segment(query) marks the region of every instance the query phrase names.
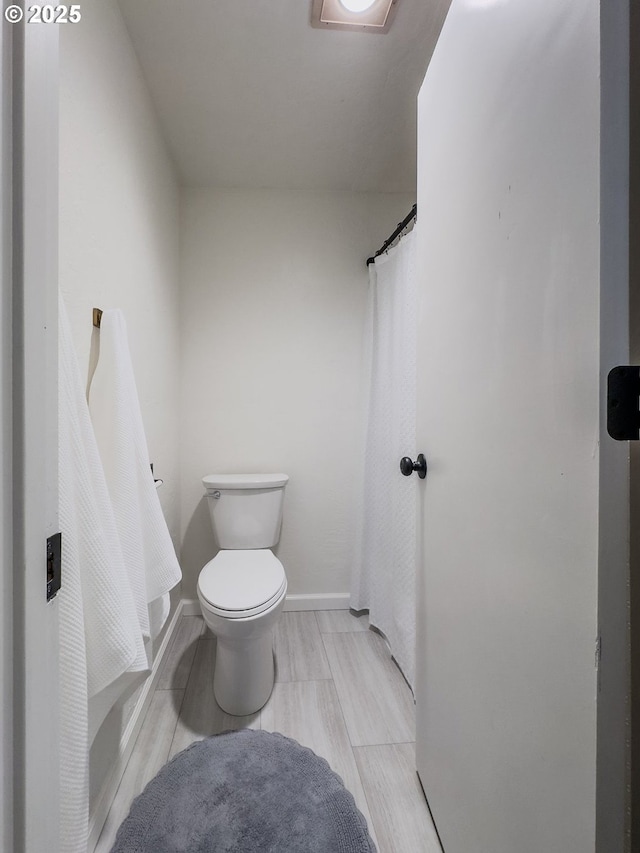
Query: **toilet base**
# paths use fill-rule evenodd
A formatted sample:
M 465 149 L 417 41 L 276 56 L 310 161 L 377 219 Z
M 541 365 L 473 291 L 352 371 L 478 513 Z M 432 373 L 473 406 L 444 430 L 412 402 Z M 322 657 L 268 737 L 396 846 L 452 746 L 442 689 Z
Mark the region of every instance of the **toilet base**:
M 217 644 L 213 688 L 216 701 L 222 710 L 231 715 L 243 716 L 255 713 L 262 708 L 270 697 L 273 687 L 275 674 L 273 652 L 273 629 L 264 635 L 256 638 L 228 641 L 218 636 Z
M 215 700 L 222 710 L 233 716 L 244 716 L 258 712 L 268 700 L 273 688 L 275 673 L 273 645 L 274 631 L 284 605 L 286 586 L 280 598 L 267 610 L 249 617 L 229 618 L 216 613 L 199 594 L 201 608 L 204 620 L 216 638 L 217 645 L 213 685 Z

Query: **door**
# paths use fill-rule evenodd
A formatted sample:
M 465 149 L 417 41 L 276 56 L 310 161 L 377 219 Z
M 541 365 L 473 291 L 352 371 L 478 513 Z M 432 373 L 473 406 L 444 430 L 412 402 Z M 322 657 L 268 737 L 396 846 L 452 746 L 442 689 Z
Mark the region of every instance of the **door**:
M 446 853 L 586 853 L 595 849 L 597 640 L 600 402 L 599 4 L 594 0 L 453 0 L 418 101 L 418 267 L 420 271 L 418 449 L 426 454 L 429 471 L 420 495 L 422 519 L 418 602 L 417 767 Z M 626 314 L 623 307 L 605 332 L 625 362 Z

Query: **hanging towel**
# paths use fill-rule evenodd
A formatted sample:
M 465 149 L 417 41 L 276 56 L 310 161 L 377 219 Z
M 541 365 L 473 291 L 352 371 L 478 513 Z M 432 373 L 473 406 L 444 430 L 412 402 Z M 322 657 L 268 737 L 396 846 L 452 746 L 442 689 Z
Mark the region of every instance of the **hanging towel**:
M 89 414 L 84 388 L 72 341 L 64 303 L 59 296 L 59 521 L 62 534 L 62 586 L 58 596 L 60 652 L 60 788 L 61 792 L 60 853 L 86 853 L 88 822 L 88 697 L 103 690 L 127 669 L 145 669 L 147 661 L 120 546 L 116 525 Z
M 90 410 L 115 515 L 124 558 L 135 600 L 141 631 L 145 641 L 155 639 L 169 614 L 169 592 L 181 579 L 181 572 L 154 483 L 129 348 L 125 321 L 121 311 L 111 309 L 103 311 L 100 328 L 100 349 L 98 363 L 90 387 Z

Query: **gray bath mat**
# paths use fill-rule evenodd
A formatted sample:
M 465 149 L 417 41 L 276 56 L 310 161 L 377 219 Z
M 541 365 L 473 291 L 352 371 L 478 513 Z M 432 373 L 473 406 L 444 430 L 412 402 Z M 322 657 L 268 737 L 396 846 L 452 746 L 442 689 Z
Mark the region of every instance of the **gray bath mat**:
M 112 853 L 375 853 L 376 849 L 368 833 L 366 821 L 355 805 L 354 799 L 325 760 L 293 740 L 278 734 L 247 729 L 218 735 L 191 745 L 164 767 L 133 803 L 129 814 L 118 831 Z

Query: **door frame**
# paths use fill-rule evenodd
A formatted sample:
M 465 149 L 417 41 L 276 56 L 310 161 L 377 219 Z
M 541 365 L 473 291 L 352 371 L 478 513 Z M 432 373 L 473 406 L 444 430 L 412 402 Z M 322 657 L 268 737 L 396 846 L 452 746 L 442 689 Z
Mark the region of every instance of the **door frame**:
M 0 495 L 0 546 L 3 592 L 0 615 L 0 691 L 5 700 L 0 705 L 0 762 L 4 768 L 11 768 L 13 764 L 13 562 L 12 425 L 12 196 L 11 192 L 12 180 L 11 155 L 12 149 L 12 31 L 6 26 L 0 34 L 0 61 L 2 69 L 2 93 L 0 115 L 0 145 L 3 153 L 0 159 L 1 227 L 0 262 L 2 285 L 0 292 L 0 345 L 2 352 L 0 360 L 0 481 L 2 488 Z M 0 847 L 4 850 L 13 850 L 13 774 L 5 772 L 0 775 Z
M 628 778 L 630 782 L 631 802 L 627 804 L 627 826 L 629 850 L 640 843 L 640 739 L 640 648 L 640 532 L 636 521 L 640 518 L 640 443 L 634 442 L 631 448 L 630 489 L 630 638 L 630 704 L 631 748 L 628 754 Z M 629 8 L 629 235 L 637 234 L 640 226 L 640 10 L 637 3 L 630 2 Z M 640 315 L 640 247 L 629 236 L 629 295 L 630 317 L 630 351 L 632 364 L 640 364 L 640 323 L 637 319 Z M 634 801 L 633 791 L 637 793 Z
M 611 439 L 606 430 L 607 375 L 615 365 L 640 363 L 640 327 L 634 331 L 633 317 L 640 304 L 640 292 L 634 294 L 632 270 L 632 184 L 638 189 L 638 167 L 632 165 L 638 156 L 638 133 L 633 134 L 630 121 L 640 102 L 637 84 L 635 88 L 635 110 L 631 110 L 630 81 L 639 74 L 639 55 L 637 42 L 632 52 L 631 0 L 600 0 L 601 67 L 601 163 L 600 237 L 601 251 L 600 288 L 600 396 L 598 610 L 599 657 L 598 666 L 596 788 L 596 850 L 600 853 L 619 851 L 627 853 L 632 850 L 632 781 L 640 782 L 640 771 L 634 766 L 632 779 L 632 706 L 638 717 L 638 701 L 632 703 L 632 685 L 638 699 L 638 688 L 631 676 L 631 630 L 637 633 L 635 622 L 640 613 L 640 602 L 634 603 L 633 565 L 640 560 L 640 537 L 631 522 L 640 514 L 640 445 Z M 640 15 L 635 10 L 636 24 L 640 23 Z M 640 820 L 634 811 L 634 823 Z
M 57 599 L 46 601 L 46 539 L 58 530 L 57 357 L 58 226 L 58 30 L 56 25 L 35 24 L 11 26 L 3 21 L 3 27 L 11 29 L 12 161 L 12 349 L 11 382 L 13 482 L 13 718 L 10 725 L 13 735 L 13 845 L 9 848 L 19 853 L 36 853 L 59 848 L 59 647 Z
M 2 483 L 13 482 L 13 490 L 3 488 L 0 516 L 0 546 L 4 566 L 0 673 L 3 695 L 14 697 L 0 709 L 0 732 L 3 766 L 14 768 L 13 787 L 6 773 L 0 785 L 0 838 L 4 849 L 33 853 L 52 848 L 51 840 L 58 837 L 59 791 L 58 713 L 59 655 L 57 602 L 45 603 L 45 540 L 57 530 L 57 337 L 58 34 L 56 25 L 7 26 L 4 22 L 0 48 L 3 76 L 0 136 L 2 143 L 2 276 L 14 286 L 3 288 L 0 304 L 0 343 L 4 354 L 0 376 L 0 434 Z M 630 719 L 640 727 L 640 701 L 630 702 L 628 612 L 629 446 L 612 442 L 602 428 L 600 450 L 601 482 L 610 483 L 613 493 L 601 488 L 599 614 L 601 653 L 598 716 L 597 850 L 625 849 L 614 843 L 624 837 L 629 846 L 632 827 L 640 826 L 640 816 L 621 787 L 621 779 L 640 783 L 638 761 L 631 772 L 628 726 Z M 640 260 L 630 253 L 629 224 L 640 220 L 640 157 L 629 154 L 640 150 L 640 51 L 637 37 L 630 45 L 631 16 L 640 17 L 629 0 L 601 1 L 602 79 L 601 171 L 602 181 L 601 279 L 608 283 L 601 304 L 601 341 L 611 339 L 610 328 L 620 329 L 621 315 L 629 306 L 629 281 L 636 281 Z M 630 352 L 624 335 L 600 351 L 603 383 L 611 366 L 626 362 Z M 630 78 L 634 121 L 630 136 L 629 99 L 619 81 Z M 632 577 L 632 617 L 640 616 L 640 604 Z M 640 558 L 640 549 L 632 536 L 632 569 Z M 635 482 L 640 480 L 631 461 L 632 509 Z M 632 649 L 640 634 L 632 619 Z M 637 362 L 640 350 L 632 334 L 633 356 Z M 611 511 L 612 505 L 628 507 L 622 514 Z M 6 167 L 13 146 L 13 171 Z M 631 307 L 639 297 L 632 288 Z

